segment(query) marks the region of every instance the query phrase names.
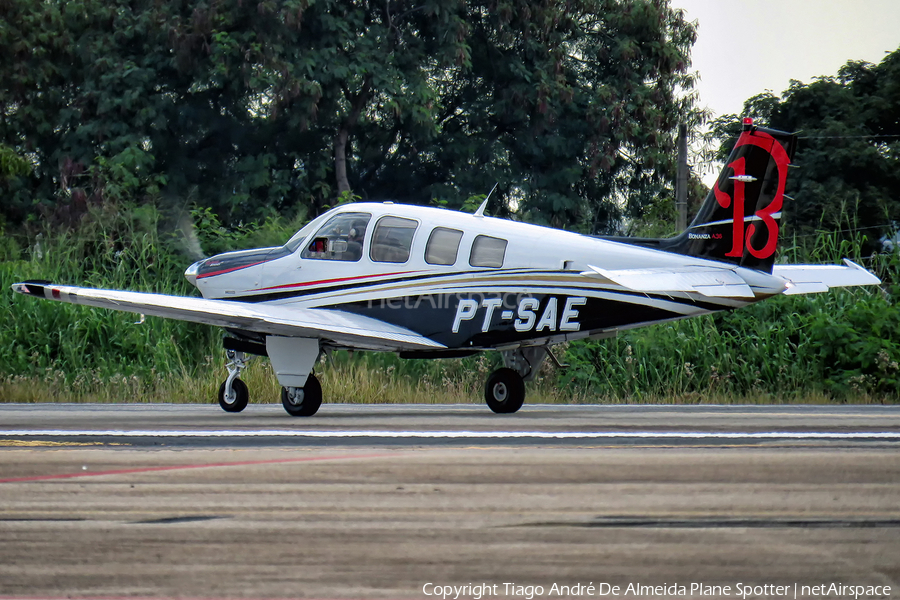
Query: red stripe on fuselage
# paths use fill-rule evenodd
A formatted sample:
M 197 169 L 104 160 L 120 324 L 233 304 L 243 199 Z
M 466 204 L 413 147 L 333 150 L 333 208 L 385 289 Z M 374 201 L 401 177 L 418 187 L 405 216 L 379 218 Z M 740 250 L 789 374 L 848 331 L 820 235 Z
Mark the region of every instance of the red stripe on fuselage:
M 326 284 L 333 283 L 378 277 L 382 277 L 415 273 L 414 270 L 409 272 L 404 272 L 382 273 L 370 275 L 359 276 L 339 278 L 281 285 L 264 288 L 257 290 L 247 290 L 250 291 L 267 291 L 271 290 L 295 288 L 310 286 L 320 284 Z
M 222 270 L 198 275 L 197 279 L 209 277 L 227 273 L 265 263 L 268 261 L 264 260 L 258 262 Z

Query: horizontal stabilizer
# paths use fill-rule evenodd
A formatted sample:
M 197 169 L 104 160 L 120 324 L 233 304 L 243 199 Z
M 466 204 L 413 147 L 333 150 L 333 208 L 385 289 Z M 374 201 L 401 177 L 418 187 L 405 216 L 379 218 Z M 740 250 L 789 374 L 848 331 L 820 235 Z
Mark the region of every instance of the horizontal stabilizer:
M 683 267 L 676 270 L 665 268 L 610 270 L 588 265 L 591 270 L 580 273 L 585 276 L 601 276 L 629 290 L 648 293 L 687 292 L 696 292 L 708 297 L 753 298 L 754 294 L 745 280 L 731 269 L 708 267 Z
M 22 294 L 77 304 L 174 319 L 280 336 L 316 338 L 363 348 L 401 350 L 442 349 L 446 347 L 408 329 L 371 318 L 337 310 L 276 305 L 247 304 L 242 302 L 124 291 L 53 285 L 46 282 L 27 282 L 14 284 L 11 289 Z
M 783 293 L 787 295 L 804 294 L 825 292 L 834 287 L 844 287 L 868 285 L 877 285 L 881 283 L 880 279 L 864 268 L 850 260 L 844 259 L 844 265 L 773 265 L 773 275 L 783 278 L 788 282 L 788 287 Z

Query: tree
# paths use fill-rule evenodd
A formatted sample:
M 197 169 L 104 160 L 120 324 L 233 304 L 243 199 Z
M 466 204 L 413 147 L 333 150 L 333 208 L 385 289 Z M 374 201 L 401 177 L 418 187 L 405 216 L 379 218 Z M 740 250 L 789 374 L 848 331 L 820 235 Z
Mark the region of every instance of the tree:
M 349 189 L 363 197 L 461 205 L 466 197 L 501 183 L 494 212 L 514 211 L 529 220 L 592 230 L 615 230 L 623 207 L 634 213 L 664 185 L 674 167 L 673 136 L 678 121 L 696 121 L 688 66 L 696 29 L 664 0 L 485 0 L 480 2 L 404 0 L 371 3 L 360 0 L 263 0 L 231 3 L 73 0 L 2 0 L 0 12 L 6 23 L 0 45 L 14 60 L 0 67 L 0 140 L 37 165 L 15 198 L 21 219 L 35 197 L 51 211 L 121 197 L 147 202 L 194 203 L 215 209 L 228 224 L 305 206 L 315 215 Z
M 861 62 L 849 62 L 834 76 L 818 78 L 808 85 L 794 81 L 781 97 L 768 92 L 749 99 L 744 106 L 745 115 L 755 117 L 758 122 L 782 130 L 799 132 L 799 142 L 792 171 L 788 180 L 787 195 L 791 198 L 785 208 L 784 222 L 789 231 L 802 234 L 818 229 L 835 230 L 865 228 L 870 238 L 878 237 L 877 229 L 900 218 L 900 108 L 900 49 L 887 57 L 878 65 Z M 728 115 L 716 120 L 712 132 L 722 143 L 719 157 L 723 157 L 736 135 L 735 125 L 740 121 L 735 115 Z
M 664 184 L 674 169 L 674 135 L 679 120 L 698 121 L 691 95 L 678 96 L 694 84 L 687 70 L 696 30 L 665 2 L 620 2 L 593 0 L 561 3 L 511 0 L 469 5 L 467 44 L 471 66 L 444 70 L 436 74 L 438 135 L 423 139 L 379 134 L 378 123 L 367 123 L 366 139 L 382 140 L 379 146 L 361 149 L 359 181 L 366 194 L 412 200 L 423 191 L 456 207 L 472 192 L 487 192 L 497 181 L 506 203 L 528 220 L 595 231 L 617 228 L 622 204 L 645 198 Z

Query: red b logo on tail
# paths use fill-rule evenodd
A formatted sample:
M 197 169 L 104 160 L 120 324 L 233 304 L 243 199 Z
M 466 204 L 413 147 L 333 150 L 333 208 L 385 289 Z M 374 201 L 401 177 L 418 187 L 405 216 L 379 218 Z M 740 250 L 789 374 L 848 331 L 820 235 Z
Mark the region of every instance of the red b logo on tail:
M 720 190 L 717 182 L 713 190 L 717 201 L 723 208 L 732 207 L 733 236 L 733 247 L 725 256 L 741 258 L 745 250 L 758 259 L 766 259 L 773 255 L 776 248 L 779 229 L 775 216 L 782 208 L 788 165 L 790 161 L 787 152 L 771 135 L 758 131 L 754 132 L 744 131 L 734 148 L 750 144 L 766 151 L 774 159 L 778 173 L 778 186 L 771 202 L 766 206 L 755 211 L 753 221 L 760 220 L 765 224 L 768 234 L 766 244 L 760 249 L 753 248 L 751 241 L 756 231 L 756 223 L 752 222 L 745 228 L 744 210 L 745 206 L 746 160 L 743 156 L 727 166 L 733 170 L 734 199 Z

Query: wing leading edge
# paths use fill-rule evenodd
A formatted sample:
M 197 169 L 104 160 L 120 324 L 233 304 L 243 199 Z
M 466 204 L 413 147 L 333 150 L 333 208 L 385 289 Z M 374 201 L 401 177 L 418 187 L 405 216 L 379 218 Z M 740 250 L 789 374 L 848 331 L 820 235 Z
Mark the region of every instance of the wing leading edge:
M 193 322 L 278 336 L 317 338 L 361 348 L 399 350 L 442 349 L 446 347 L 410 330 L 372 318 L 330 309 L 304 308 L 255 304 L 251 305 L 225 300 L 213 300 L 148 293 L 54 285 L 46 283 L 25 282 L 14 284 L 11 288 L 16 292 L 31 296 L 83 305 Z

